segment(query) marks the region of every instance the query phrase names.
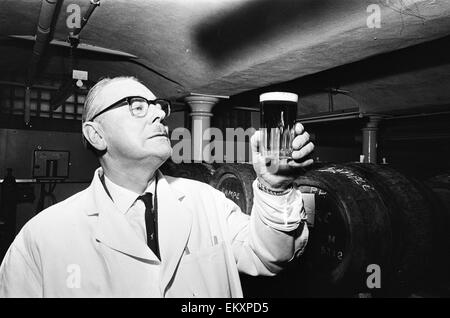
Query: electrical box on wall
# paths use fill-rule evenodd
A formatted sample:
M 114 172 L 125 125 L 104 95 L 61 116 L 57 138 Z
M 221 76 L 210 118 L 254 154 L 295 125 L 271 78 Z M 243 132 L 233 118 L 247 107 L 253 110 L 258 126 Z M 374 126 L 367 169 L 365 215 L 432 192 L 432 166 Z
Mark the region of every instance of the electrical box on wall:
M 33 178 L 38 179 L 65 179 L 69 177 L 69 167 L 70 151 L 40 150 L 35 150 L 33 157 Z

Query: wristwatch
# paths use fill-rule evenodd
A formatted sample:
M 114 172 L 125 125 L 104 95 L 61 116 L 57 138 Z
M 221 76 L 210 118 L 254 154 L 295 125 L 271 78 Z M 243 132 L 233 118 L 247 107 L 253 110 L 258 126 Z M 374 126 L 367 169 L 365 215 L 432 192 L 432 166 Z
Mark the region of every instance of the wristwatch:
M 258 178 L 257 181 L 257 187 L 262 191 L 269 194 L 277 196 L 281 196 L 287 194 L 292 190 L 293 186 L 291 186 L 287 189 L 283 190 L 274 190 L 270 189 L 262 184 L 259 180 Z

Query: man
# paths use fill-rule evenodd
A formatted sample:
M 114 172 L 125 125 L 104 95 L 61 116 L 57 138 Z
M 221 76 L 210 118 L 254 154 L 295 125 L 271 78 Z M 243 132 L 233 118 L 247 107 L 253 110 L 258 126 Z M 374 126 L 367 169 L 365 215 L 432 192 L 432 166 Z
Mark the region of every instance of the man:
M 238 271 L 253 275 L 275 275 L 291 259 L 303 251 L 308 235 L 300 192 L 292 188 L 293 178 L 270 173 L 262 157 L 258 153 L 258 134 L 254 134 L 251 141 L 257 178 L 254 183 L 254 204 L 251 216 L 242 213 L 237 205 L 209 185 L 191 180 L 164 176 L 157 170 L 171 154 L 171 147 L 163 121 L 169 112 L 169 104 L 163 100 L 157 100 L 151 91 L 134 78 L 119 77 L 100 81 L 89 91 L 85 104 L 82 127 L 84 137 L 98 154 L 101 167 L 96 170 L 89 188 L 43 211 L 24 226 L 9 249 L 0 269 L 0 297 L 243 297 Z M 307 166 L 311 161 L 300 162 L 313 148 L 307 133 L 298 124 L 293 157 L 301 163 L 291 162 L 293 166 Z

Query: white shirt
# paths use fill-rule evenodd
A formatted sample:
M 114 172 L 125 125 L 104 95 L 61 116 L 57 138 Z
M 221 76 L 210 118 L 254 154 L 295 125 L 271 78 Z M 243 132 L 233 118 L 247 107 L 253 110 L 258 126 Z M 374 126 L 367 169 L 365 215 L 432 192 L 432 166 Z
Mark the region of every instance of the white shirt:
M 297 205 L 293 204 L 301 195 L 299 191 L 293 189 L 287 194 L 278 197 L 265 193 L 258 189 L 255 181 L 253 185 L 254 195 L 259 196 L 263 205 L 268 205 L 261 211 L 272 210 L 268 207 L 276 207 L 278 213 L 262 213 L 266 223 L 277 230 L 290 231 L 297 227 L 299 221 L 306 221 L 306 214 L 303 208 L 299 211 L 293 208 Z M 104 175 L 105 185 L 114 203 L 125 216 L 131 226 L 139 238 L 147 245 L 147 237 L 145 219 L 145 203 L 141 200 L 136 199 L 142 195 L 118 185 L 114 183 Z M 149 183 L 143 194 L 148 192 L 152 193 L 153 207 L 154 205 L 155 177 Z
M 147 244 L 147 239 L 145 219 L 145 203 L 141 200 L 137 200 L 138 197 L 147 192 L 152 193 L 152 198 L 154 202 L 155 178 L 150 181 L 144 193 L 139 194 L 118 185 L 113 182 L 104 175 L 105 185 L 114 203 L 117 207 L 125 216 L 131 226 L 139 238 L 141 240 Z

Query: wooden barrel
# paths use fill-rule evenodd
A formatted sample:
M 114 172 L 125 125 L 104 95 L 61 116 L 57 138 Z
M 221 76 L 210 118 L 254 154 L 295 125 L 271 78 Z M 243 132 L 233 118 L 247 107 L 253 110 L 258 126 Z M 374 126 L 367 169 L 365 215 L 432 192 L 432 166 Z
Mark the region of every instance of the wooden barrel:
M 374 184 L 380 193 L 384 202 L 388 207 L 389 218 L 392 225 L 393 244 L 392 246 L 393 256 L 391 264 L 392 272 L 388 280 L 394 284 L 397 289 L 406 290 L 426 284 L 431 277 L 429 272 L 433 270 L 434 248 L 440 243 L 439 224 L 437 212 L 434 208 L 428 192 L 415 180 L 402 174 L 386 165 L 351 163 L 346 165 Z
M 211 165 L 204 163 L 180 163 L 178 164 L 169 159 L 159 168 L 161 172 L 165 175 L 184 178 L 191 179 L 206 183 L 210 183 L 214 170 Z
M 224 193 L 227 197 L 235 202 L 245 214 L 250 214 L 253 204 L 253 194 L 252 183 L 256 178 L 256 174 L 251 164 L 240 163 L 232 163 L 230 164 L 226 163 L 219 166 L 215 172 L 211 180 L 210 185 Z
M 298 270 L 300 280 L 309 295 L 328 296 L 348 296 L 369 290 L 366 282 L 369 275 L 367 271 L 370 264 L 375 264 L 385 272 L 390 267 L 392 256 L 393 234 L 387 207 L 378 191 L 372 183 L 358 174 L 351 168 L 341 165 L 330 165 L 307 171 L 304 175 L 296 179 L 295 184 L 304 194 L 314 194 L 314 213 L 308 215 L 308 225 L 310 229 L 310 238 L 304 254 L 300 257 Z

